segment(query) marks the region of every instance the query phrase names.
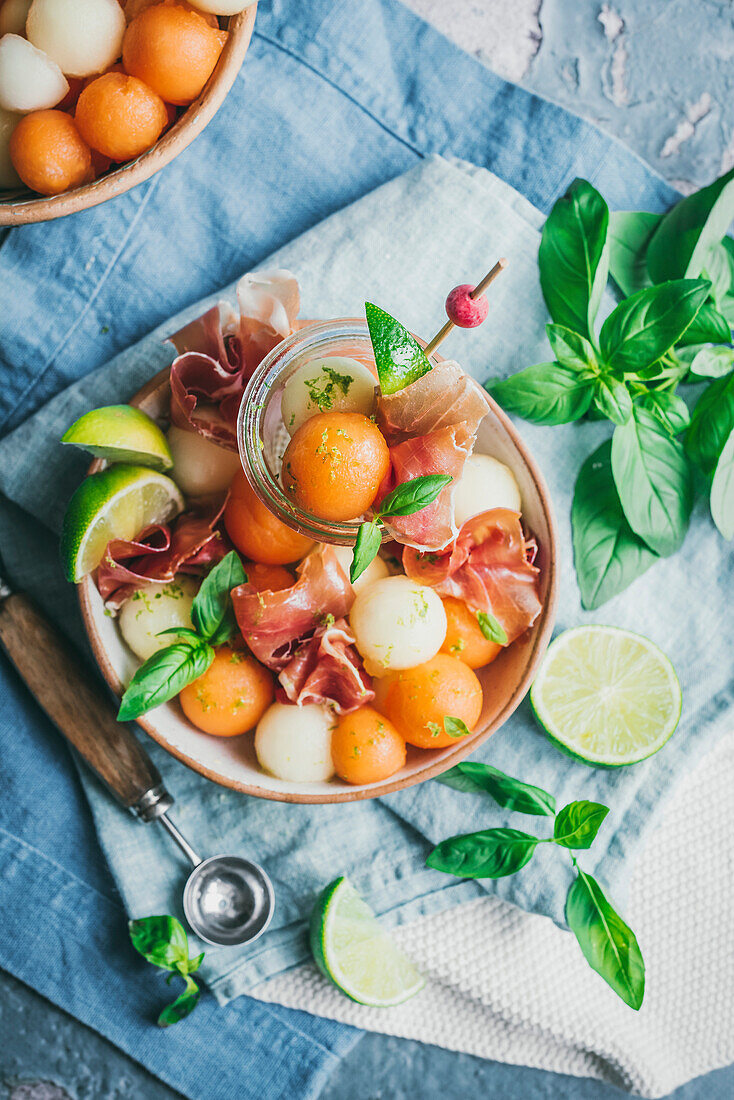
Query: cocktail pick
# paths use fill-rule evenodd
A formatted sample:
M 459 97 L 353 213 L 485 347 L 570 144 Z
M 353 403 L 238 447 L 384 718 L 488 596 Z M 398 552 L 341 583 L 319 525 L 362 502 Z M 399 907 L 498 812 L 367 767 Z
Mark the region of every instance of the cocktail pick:
M 425 347 L 425 353 L 428 357 L 434 352 L 454 327 L 472 328 L 482 323 L 488 314 L 488 301 L 483 295 L 485 290 L 504 269 L 508 263 L 507 258 L 500 258 L 474 289 L 468 284 L 455 287 L 449 294 L 446 300 L 447 321 L 439 331 Z

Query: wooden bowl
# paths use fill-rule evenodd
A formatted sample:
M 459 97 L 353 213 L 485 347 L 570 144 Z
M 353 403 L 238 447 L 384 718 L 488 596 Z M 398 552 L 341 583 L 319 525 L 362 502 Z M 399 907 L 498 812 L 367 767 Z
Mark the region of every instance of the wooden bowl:
M 128 191 L 149 178 L 175 158 L 199 135 L 221 106 L 238 73 L 248 49 L 255 21 L 257 6 L 256 2 L 239 14 L 223 19 L 223 27 L 229 31 L 229 36 L 212 75 L 200 95 L 151 148 L 136 159 L 120 166 L 90 183 L 55 196 L 43 197 L 27 190 L 0 192 L 0 226 L 11 226 L 50 220 L 90 208 Z
M 538 468 L 506 414 L 489 398 L 490 411 L 478 430 L 477 450 L 497 457 L 512 469 L 521 488 L 524 521 L 538 540 L 542 612 L 533 627 L 504 651 L 490 666 L 477 672 L 484 691 L 484 707 L 475 733 L 443 749 L 422 750 L 409 746 L 405 768 L 383 782 L 356 787 L 337 779 L 319 783 L 296 783 L 279 780 L 262 772 L 256 760 L 252 732 L 232 739 L 209 736 L 188 723 L 175 699 L 140 718 L 137 723 L 159 744 L 179 760 L 216 783 L 258 797 L 287 802 L 330 803 L 377 797 L 431 779 L 472 753 L 509 718 L 528 691 L 540 661 L 550 641 L 554 621 L 557 595 L 557 534 L 548 491 Z M 93 652 L 108 685 L 119 696 L 139 663 L 120 637 L 115 621 L 104 613 L 104 603 L 91 577 L 86 577 L 78 586 L 81 611 Z M 167 421 L 170 402 L 169 376 L 166 368 L 141 389 L 130 402 L 161 423 Z M 90 466 L 90 473 L 102 467 L 98 459 Z

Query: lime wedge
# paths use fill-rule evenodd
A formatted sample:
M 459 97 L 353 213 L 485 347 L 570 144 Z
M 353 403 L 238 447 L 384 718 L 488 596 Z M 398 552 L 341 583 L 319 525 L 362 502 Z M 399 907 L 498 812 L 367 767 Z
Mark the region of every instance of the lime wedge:
M 412 963 L 382 929 L 374 914 L 344 876 L 340 876 L 321 893 L 313 910 L 310 925 L 311 948 L 318 968 L 343 992 L 358 1003 L 376 1007 L 397 1005 L 409 999 L 425 985 L 424 980 Z
M 62 438 L 62 443 L 75 445 L 111 463 L 124 462 L 148 466 L 158 470 L 171 469 L 173 461 L 167 441 L 162 431 L 153 420 L 140 410 L 128 405 L 113 405 L 92 410 L 81 417 L 69 428 Z
M 529 695 L 539 722 L 549 737 L 563 751 L 589 765 L 615 767 L 639 762 L 658 751 L 668 740 L 676 728 L 681 714 L 681 688 L 672 664 L 662 651 L 647 638 L 619 628 L 596 625 L 568 629 L 549 646 Z
M 184 508 L 183 498 L 177 486 L 169 477 L 141 466 L 115 465 L 87 477 L 78 488 L 69 502 L 63 522 L 60 551 L 65 574 L 69 581 L 78 582 L 99 565 L 109 540 L 114 538 L 133 539 L 146 525 L 167 522 Z

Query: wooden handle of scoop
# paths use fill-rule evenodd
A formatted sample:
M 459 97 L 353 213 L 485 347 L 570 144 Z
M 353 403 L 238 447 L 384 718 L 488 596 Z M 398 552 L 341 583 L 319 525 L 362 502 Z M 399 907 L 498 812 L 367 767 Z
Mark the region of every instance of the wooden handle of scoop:
M 25 595 L 15 592 L 0 602 L 0 642 L 33 695 L 60 731 L 77 750 L 123 805 L 145 817 L 154 816 L 170 807 L 172 801 L 162 787 L 159 773 L 128 727 L 116 721 L 109 697 L 100 685 L 89 678 L 81 658 L 65 638 L 52 627 Z

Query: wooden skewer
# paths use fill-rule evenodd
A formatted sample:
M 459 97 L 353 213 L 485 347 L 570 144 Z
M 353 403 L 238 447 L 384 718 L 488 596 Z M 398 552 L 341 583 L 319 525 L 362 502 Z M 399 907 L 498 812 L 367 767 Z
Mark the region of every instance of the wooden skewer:
M 470 292 L 470 296 L 473 300 L 482 295 L 487 288 L 501 272 L 505 269 L 508 264 L 507 258 L 501 258 L 497 262 L 474 289 Z M 455 326 L 451 320 L 448 320 L 439 331 L 426 346 L 424 350 L 427 357 L 430 356 L 438 347 Z

